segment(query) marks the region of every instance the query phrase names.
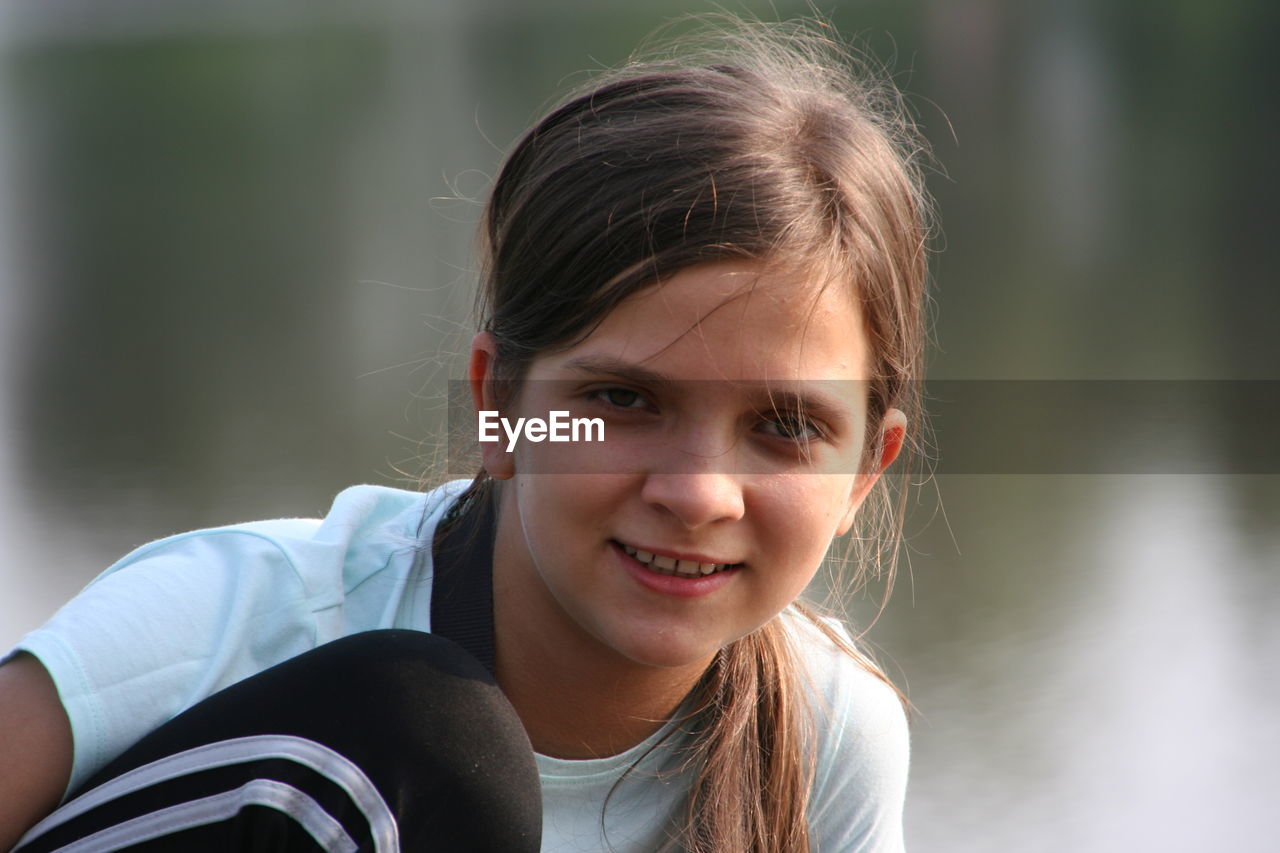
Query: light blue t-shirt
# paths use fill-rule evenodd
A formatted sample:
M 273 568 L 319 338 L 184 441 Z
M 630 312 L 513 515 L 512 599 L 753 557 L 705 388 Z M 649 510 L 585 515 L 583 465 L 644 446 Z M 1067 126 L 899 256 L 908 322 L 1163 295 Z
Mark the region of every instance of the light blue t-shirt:
M 283 520 L 248 523 L 183 534 L 142 546 L 108 569 L 42 627 L 23 638 L 16 647 L 36 656 L 50 672 L 71 721 L 75 754 L 69 791 L 153 729 L 210 694 L 277 663 L 342 636 L 382 628 L 430 629 L 431 562 L 415 559 L 465 482 L 455 482 L 425 494 L 372 486 L 356 486 L 340 493 L 324 520 Z M 788 620 L 809 673 L 818 728 L 818 766 L 809 814 L 816 849 L 826 853 L 901 851 L 908 745 L 905 714 L 892 691 L 799 617 Z M 660 847 L 682 809 L 691 779 L 673 759 L 682 737 L 677 734 L 646 754 L 667 732 L 663 731 L 617 757 L 570 761 L 537 755 L 544 806 L 543 850 L 559 853 L 650 853 Z

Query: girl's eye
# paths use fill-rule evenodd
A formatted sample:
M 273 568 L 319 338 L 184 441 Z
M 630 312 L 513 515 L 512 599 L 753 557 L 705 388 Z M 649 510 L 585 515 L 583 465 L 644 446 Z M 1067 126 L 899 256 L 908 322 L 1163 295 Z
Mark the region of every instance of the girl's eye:
M 767 433 L 791 441 L 799 443 L 807 443 L 821 439 L 823 434 L 813 421 L 802 415 L 791 413 L 775 413 L 772 417 L 763 422 L 762 429 Z
M 637 392 L 626 388 L 618 387 L 607 387 L 592 391 L 591 395 L 613 406 L 620 408 L 643 408 L 647 406 L 647 402 L 643 396 Z

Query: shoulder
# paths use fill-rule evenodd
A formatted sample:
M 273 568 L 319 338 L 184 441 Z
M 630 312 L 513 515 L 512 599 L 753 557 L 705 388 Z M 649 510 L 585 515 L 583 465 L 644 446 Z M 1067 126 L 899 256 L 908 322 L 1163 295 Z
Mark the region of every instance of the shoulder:
M 453 484 L 426 494 L 375 486 L 356 486 L 340 492 L 323 518 L 295 518 L 240 523 L 168 536 L 135 549 L 104 571 L 40 631 L 59 630 L 72 637 L 92 637 L 96 643 L 117 633 L 131 639 L 176 619 L 175 629 L 195 614 L 224 624 L 274 612 L 280 618 L 293 611 L 317 614 L 344 607 L 348 596 L 378 574 L 407 574 L 420 543 L 451 502 L 458 489 Z M 190 636 L 197 625 L 191 624 L 163 644 L 171 648 L 178 636 Z M 263 630 L 274 630 L 288 621 L 266 619 L 259 623 Z M 102 625 L 83 621 L 90 613 L 102 617 Z
M 821 849 L 835 851 L 897 851 L 902 849 L 902 813 L 909 761 L 909 736 L 905 710 L 897 692 L 879 675 L 845 651 L 807 617 L 795 611 L 788 611 L 786 617 L 809 691 L 815 724 L 816 768 L 810 806 L 810 821 Z M 844 627 L 835 621 L 825 621 L 826 625 L 852 644 Z
M 348 488 L 338 494 L 326 514 L 318 518 L 287 518 L 238 523 L 188 532 L 155 540 L 131 552 L 107 570 L 95 583 L 126 567 L 145 561 L 169 557 L 193 550 L 204 549 L 210 554 L 228 553 L 238 557 L 272 554 L 298 575 L 305 575 L 310 565 L 323 554 L 337 555 L 358 554 L 371 545 L 385 545 L 393 548 L 415 543 L 429 502 L 439 491 L 426 494 L 377 486 L 362 485 Z
M 277 595 L 301 596 L 316 610 L 334 604 L 333 599 L 366 581 L 370 575 L 386 569 L 396 555 L 410 555 L 420 541 L 421 528 L 432 519 L 432 508 L 448 506 L 449 490 L 441 489 L 427 494 L 377 486 L 362 485 L 348 488 L 337 495 L 327 513 L 320 518 L 288 518 L 238 523 L 183 533 L 159 539 L 132 551 L 96 578 L 85 592 L 150 575 L 155 584 L 168 577 L 190 595 L 192 584 L 211 583 L 262 586 L 257 600 L 266 603 Z

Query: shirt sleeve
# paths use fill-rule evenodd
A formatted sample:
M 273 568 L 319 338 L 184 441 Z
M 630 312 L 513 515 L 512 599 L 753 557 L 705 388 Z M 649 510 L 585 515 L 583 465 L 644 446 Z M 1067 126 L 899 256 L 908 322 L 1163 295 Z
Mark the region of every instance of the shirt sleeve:
M 820 698 L 815 713 L 818 736 L 817 768 L 810 806 L 811 833 L 814 853 L 900 853 L 904 850 L 903 813 L 909 762 L 909 737 L 905 711 L 897 694 L 886 683 L 828 642 L 826 647 L 808 655 L 815 678 L 815 691 Z
M 35 655 L 50 672 L 71 722 L 74 752 L 70 791 L 150 731 L 216 691 L 345 634 L 393 626 L 429 630 L 430 594 L 428 559 L 425 578 L 415 577 L 415 555 L 464 483 L 452 483 L 429 495 L 375 486 L 353 486 L 338 495 L 324 520 L 290 519 L 249 523 L 183 534 L 143 546 L 107 570 L 42 627 L 23 638 L 16 648 Z
M 42 627 L 23 638 L 17 646 L 38 658 L 50 673 L 71 722 L 75 753 L 68 792 L 151 730 L 211 693 L 315 645 L 315 602 L 287 552 L 262 531 L 242 528 L 198 532 L 160 541 L 138 550 L 100 576 Z

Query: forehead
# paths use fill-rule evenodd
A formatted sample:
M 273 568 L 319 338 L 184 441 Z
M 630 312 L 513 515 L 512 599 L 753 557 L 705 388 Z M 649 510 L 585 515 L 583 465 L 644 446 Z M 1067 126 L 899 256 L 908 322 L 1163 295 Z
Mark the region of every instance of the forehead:
M 566 352 L 565 356 L 604 355 L 655 370 L 672 379 L 770 381 L 867 379 L 868 346 L 860 311 L 849 289 L 800 272 L 784 271 L 749 262 L 717 262 L 685 269 L 660 284 L 627 297 L 588 337 Z

